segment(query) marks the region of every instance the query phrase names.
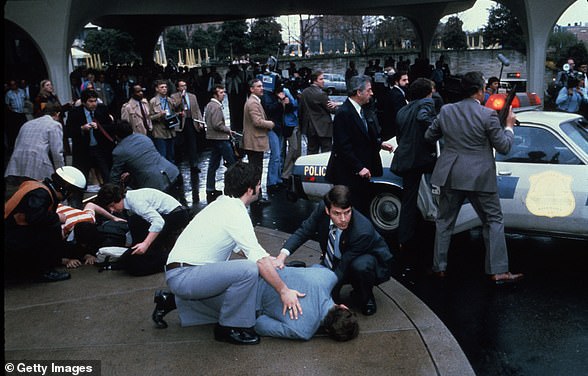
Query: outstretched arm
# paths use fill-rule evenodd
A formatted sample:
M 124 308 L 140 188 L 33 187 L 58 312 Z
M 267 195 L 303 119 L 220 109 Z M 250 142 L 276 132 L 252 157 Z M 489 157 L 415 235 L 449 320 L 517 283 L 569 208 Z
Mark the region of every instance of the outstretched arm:
M 296 290 L 289 289 L 288 287 L 280 277 L 277 272 L 269 255 L 258 260 L 257 264 L 261 277 L 271 286 L 272 286 L 279 295 L 283 305 L 283 314 L 289 313 L 291 319 L 298 319 L 298 316 L 303 314 L 301 305 L 298 299 L 303 297 L 306 295 Z
M 126 220 L 122 218 L 113 215 L 103 208 L 91 202 L 88 202 L 84 207 L 84 209 L 91 209 L 95 211 L 95 213 L 96 213 L 104 217 L 109 220 L 126 222 Z

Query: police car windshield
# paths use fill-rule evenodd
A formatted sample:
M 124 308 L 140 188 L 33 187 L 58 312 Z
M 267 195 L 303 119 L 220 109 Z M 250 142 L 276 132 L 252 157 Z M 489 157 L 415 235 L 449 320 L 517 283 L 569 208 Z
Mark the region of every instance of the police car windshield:
M 560 126 L 564 133 L 573 140 L 575 144 L 579 146 L 587 155 L 588 153 L 588 121 L 582 117 L 578 119 L 570 122 L 562 123 Z

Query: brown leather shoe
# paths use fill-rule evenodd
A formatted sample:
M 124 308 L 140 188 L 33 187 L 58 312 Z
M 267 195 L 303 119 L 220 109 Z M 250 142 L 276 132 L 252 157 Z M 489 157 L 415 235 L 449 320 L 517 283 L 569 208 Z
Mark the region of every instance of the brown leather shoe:
M 432 274 L 435 277 L 439 279 L 445 279 L 447 276 L 447 272 L 445 271 L 433 271 Z
M 429 269 L 429 270 L 427 273 L 427 275 L 437 278 L 442 279 L 447 278 L 447 272 L 444 270 L 443 270 L 436 272 Z
M 524 278 L 524 276 L 522 273 L 514 274 L 510 272 L 505 272 L 507 273 L 495 274 L 490 276 L 490 281 L 496 285 L 497 286 L 499 286 L 509 284 L 513 284 L 518 282 Z

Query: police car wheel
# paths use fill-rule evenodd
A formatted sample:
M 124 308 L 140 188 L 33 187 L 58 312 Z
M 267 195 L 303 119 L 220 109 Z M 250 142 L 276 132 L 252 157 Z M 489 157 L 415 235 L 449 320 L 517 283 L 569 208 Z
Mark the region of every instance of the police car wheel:
M 399 223 L 399 216 L 401 207 L 400 192 L 391 188 L 385 188 L 377 191 L 374 195 L 370 203 L 369 214 L 372 222 L 382 233 L 391 233 L 397 230 Z

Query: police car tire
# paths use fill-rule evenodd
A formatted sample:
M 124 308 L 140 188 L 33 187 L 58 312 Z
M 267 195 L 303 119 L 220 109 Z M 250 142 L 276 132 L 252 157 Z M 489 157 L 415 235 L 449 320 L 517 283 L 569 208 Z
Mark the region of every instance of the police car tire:
M 375 193 L 370 201 L 369 211 L 370 219 L 374 225 L 381 233 L 390 234 L 395 232 L 398 228 L 401 205 L 401 201 L 400 197 L 401 191 L 392 187 L 380 187 L 375 189 Z

